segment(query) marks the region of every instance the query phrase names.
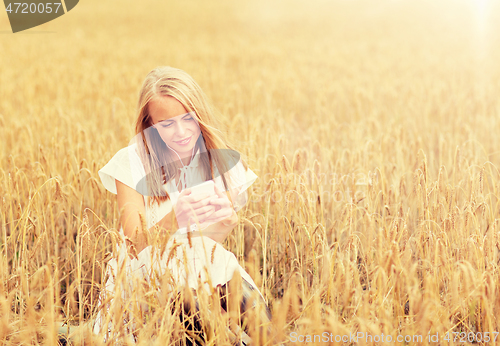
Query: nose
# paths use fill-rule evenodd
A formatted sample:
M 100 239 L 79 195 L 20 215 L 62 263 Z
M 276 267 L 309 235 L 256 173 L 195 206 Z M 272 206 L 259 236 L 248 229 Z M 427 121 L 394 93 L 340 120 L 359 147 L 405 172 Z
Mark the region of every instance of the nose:
M 184 138 L 186 131 L 186 126 L 180 122 L 178 123 L 177 124 L 176 132 L 177 136 L 177 140 L 181 139 L 185 139 Z

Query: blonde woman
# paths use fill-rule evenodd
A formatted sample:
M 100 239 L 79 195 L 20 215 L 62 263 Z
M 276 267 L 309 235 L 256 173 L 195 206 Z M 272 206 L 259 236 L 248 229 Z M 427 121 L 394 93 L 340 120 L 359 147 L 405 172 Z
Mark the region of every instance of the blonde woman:
M 215 287 L 221 293 L 237 271 L 243 282 L 243 291 L 258 291 L 252 279 L 239 264 L 234 254 L 224 249 L 221 244 L 238 222 L 237 212 L 247 201 L 247 189 L 257 178 L 235 151 L 229 147 L 214 117 L 214 113 L 203 92 L 194 80 L 184 71 L 169 67 L 160 67 L 153 70 L 147 75 L 140 92 L 136 125 L 136 135 L 128 147 L 121 149 L 99 172 L 103 185 L 111 192 L 117 194 L 117 201 L 120 212 L 120 239 L 116 254 L 107 264 L 108 280 L 100 298 L 101 309 L 93 331 L 98 332 L 104 327 L 111 331 L 115 328 L 109 313 L 117 296 L 121 296 L 121 301 L 130 301 L 130 296 L 125 292 L 132 287 L 124 287 L 123 283 L 134 277 L 144 278 L 147 282 L 166 274 L 172 278 L 173 287 L 184 285 L 196 291 L 201 286 L 213 294 Z M 163 249 L 158 249 L 150 242 L 159 232 L 170 232 L 171 236 Z M 264 319 L 269 318 L 269 312 L 261 295 L 257 302 L 251 301 L 252 305 L 261 304 L 264 308 Z M 126 327 L 135 341 L 135 323 Z M 122 318 L 125 325 L 133 319 L 131 314 Z M 222 308 L 226 309 L 226 301 L 222 299 Z

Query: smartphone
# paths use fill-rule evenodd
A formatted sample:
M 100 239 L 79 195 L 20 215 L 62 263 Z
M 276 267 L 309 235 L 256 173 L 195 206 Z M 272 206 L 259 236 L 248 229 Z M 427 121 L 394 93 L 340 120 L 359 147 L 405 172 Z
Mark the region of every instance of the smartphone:
M 209 180 L 197 185 L 191 187 L 191 193 L 195 195 L 206 195 L 210 196 L 215 195 L 214 181 L 213 180 Z

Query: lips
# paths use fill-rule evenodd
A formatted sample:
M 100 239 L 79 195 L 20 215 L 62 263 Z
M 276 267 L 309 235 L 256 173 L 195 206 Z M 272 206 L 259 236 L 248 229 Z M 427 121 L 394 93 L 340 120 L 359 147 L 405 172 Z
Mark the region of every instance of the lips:
M 181 145 L 185 145 L 189 143 L 191 138 L 190 136 L 189 138 L 179 141 L 173 141 L 177 144 Z

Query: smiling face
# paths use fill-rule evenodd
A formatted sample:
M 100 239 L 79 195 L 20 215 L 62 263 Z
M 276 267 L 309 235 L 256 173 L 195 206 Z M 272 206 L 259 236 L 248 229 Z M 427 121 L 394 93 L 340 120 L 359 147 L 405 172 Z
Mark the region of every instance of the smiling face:
M 150 102 L 148 106 L 148 110 L 152 120 L 153 125 L 157 130 L 165 144 L 177 152 L 180 157 L 190 157 L 193 149 L 201 133 L 201 131 L 193 112 L 188 113 L 182 104 L 172 96 L 156 96 Z

